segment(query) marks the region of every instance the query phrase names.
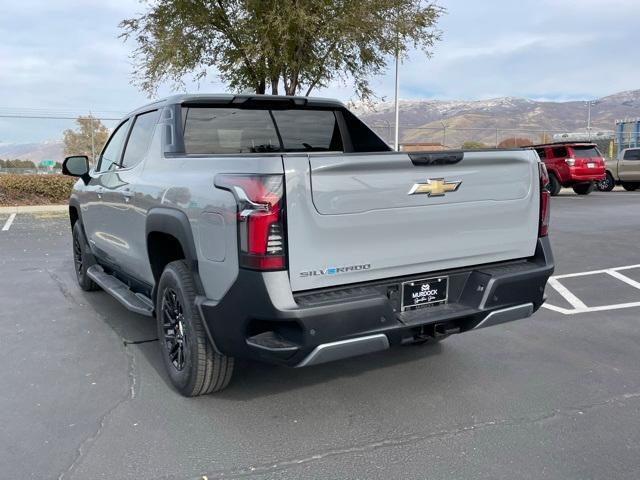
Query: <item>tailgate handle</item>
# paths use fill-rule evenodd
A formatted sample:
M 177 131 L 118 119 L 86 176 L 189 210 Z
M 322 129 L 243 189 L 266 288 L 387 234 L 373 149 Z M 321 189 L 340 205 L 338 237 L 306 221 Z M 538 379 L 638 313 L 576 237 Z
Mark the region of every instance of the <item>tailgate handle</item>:
M 448 165 L 458 163 L 464 158 L 464 151 L 449 151 L 447 152 L 413 153 L 409 153 L 409 157 L 414 165 L 426 166 L 433 165 Z

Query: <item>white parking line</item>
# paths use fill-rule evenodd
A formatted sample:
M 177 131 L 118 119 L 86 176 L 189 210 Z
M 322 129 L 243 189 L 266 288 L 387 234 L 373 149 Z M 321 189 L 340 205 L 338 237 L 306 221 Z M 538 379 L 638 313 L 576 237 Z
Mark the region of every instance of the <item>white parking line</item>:
M 640 307 L 640 301 L 592 307 L 589 307 L 558 281 L 561 279 L 573 278 L 598 274 L 607 274 L 639 290 L 640 290 L 640 283 L 618 272 L 636 268 L 640 268 L 640 264 L 635 264 L 607 269 L 595 270 L 561 275 L 550 277 L 548 284 L 558 292 L 573 308 L 570 309 L 545 303 L 543 307 L 556 312 L 568 315 L 583 313 L 613 310 L 636 307 Z
M 622 274 L 615 270 L 614 270 L 607 271 L 608 274 L 620 280 L 637 289 L 640 289 L 640 282 L 638 282 Z
M 572 293 L 555 278 L 551 277 L 548 282 L 550 286 L 551 286 L 561 295 L 576 309 L 584 309 L 589 308 L 581 300 Z
M 12 213 L 7 220 L 4 225 L 2 229 L 2 231 L 8 231 L 12 224 L 16 216 L 16 213 Z

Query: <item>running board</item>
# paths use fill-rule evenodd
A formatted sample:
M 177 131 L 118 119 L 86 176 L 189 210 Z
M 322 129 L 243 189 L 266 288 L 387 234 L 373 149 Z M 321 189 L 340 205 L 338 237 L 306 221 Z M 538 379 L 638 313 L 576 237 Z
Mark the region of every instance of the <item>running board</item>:
M 87 269 L 87 275 L 106 292 L 108 293 L 121 303 L 124 307 L 133 312 L 145 316 L 152 317 L 154 308 L 152 300 L 141 294 L 131 291 L 127 285 L 112 275 L 107 274 L 100 265 L 93 265 Z

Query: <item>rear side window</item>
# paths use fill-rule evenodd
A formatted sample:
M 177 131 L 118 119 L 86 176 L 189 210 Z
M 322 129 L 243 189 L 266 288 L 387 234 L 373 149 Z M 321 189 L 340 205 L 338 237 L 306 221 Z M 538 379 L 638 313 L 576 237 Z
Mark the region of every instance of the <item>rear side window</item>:
M 185 154 L 222 154 L 267 152 L 280 150 L 279 140 L 272 120 L 268 110 L 253 110 L 229 108 L 183 108 Z
M 372 130 L 353 114 L 347 110 L 343 110 L 342 112 L 349 132 L 353 150 L 355 152 L 373 152 L 390 151 L 391 149 L 388 145 L 375 134 Z
M 539 148 L 541 149 L 536 149 L 536 150 L 538 154 L 541 159 L 545 159 L 546 157 L 546 150 L 543 148 Z
M 273 110 L 273 115 L 282 139 L 284 151 L 343 151 L 343 145 L 337 120 L 334 111 L 328 110 Z
M 575 146 L 571 147 L 573 151 L 574 157 L 579 158 L 599 158 L 603 156 L 601 154 L 595 146 Z
M 630 150 L 626 150 L 624 154 L 624 160 L 640 160 L 640 149 L 634 149 Z
M 555 147 L 553 148 L 552 149 L 552 153 L 553 157 L 560 158 L 568 157 L 567 156 L 567 149 L 564 147 Z
M 134 166 L 140 162 L 147 152 L 157 121 L 159 112 L 157 110 L 138 115 L 135 119 L 125 150 L 122 163 L 123 168 L 129 168 Z

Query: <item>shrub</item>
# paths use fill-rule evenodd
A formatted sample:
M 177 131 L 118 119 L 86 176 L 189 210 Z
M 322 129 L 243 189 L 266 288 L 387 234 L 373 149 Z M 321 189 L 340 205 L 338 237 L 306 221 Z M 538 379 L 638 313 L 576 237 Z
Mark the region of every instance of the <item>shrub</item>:
M 462 149 L 466 150 L 479 149 L 484 149 L 489 148 L 485 143 L 476 141 L 465 141 L 462 145 Z
M 528 146 L 533 145 L 533 142 L 529 138 L 521 137 L 513 137 L 505 139 L 498 144 L 498 148 L 514 148 Z
M 71 192 L 73 186 L 77 179 L 61 175 L 27 175 L 8 174 L 4 175 L 0 175 L 0 205 L 22 205 L 66 203 Z

